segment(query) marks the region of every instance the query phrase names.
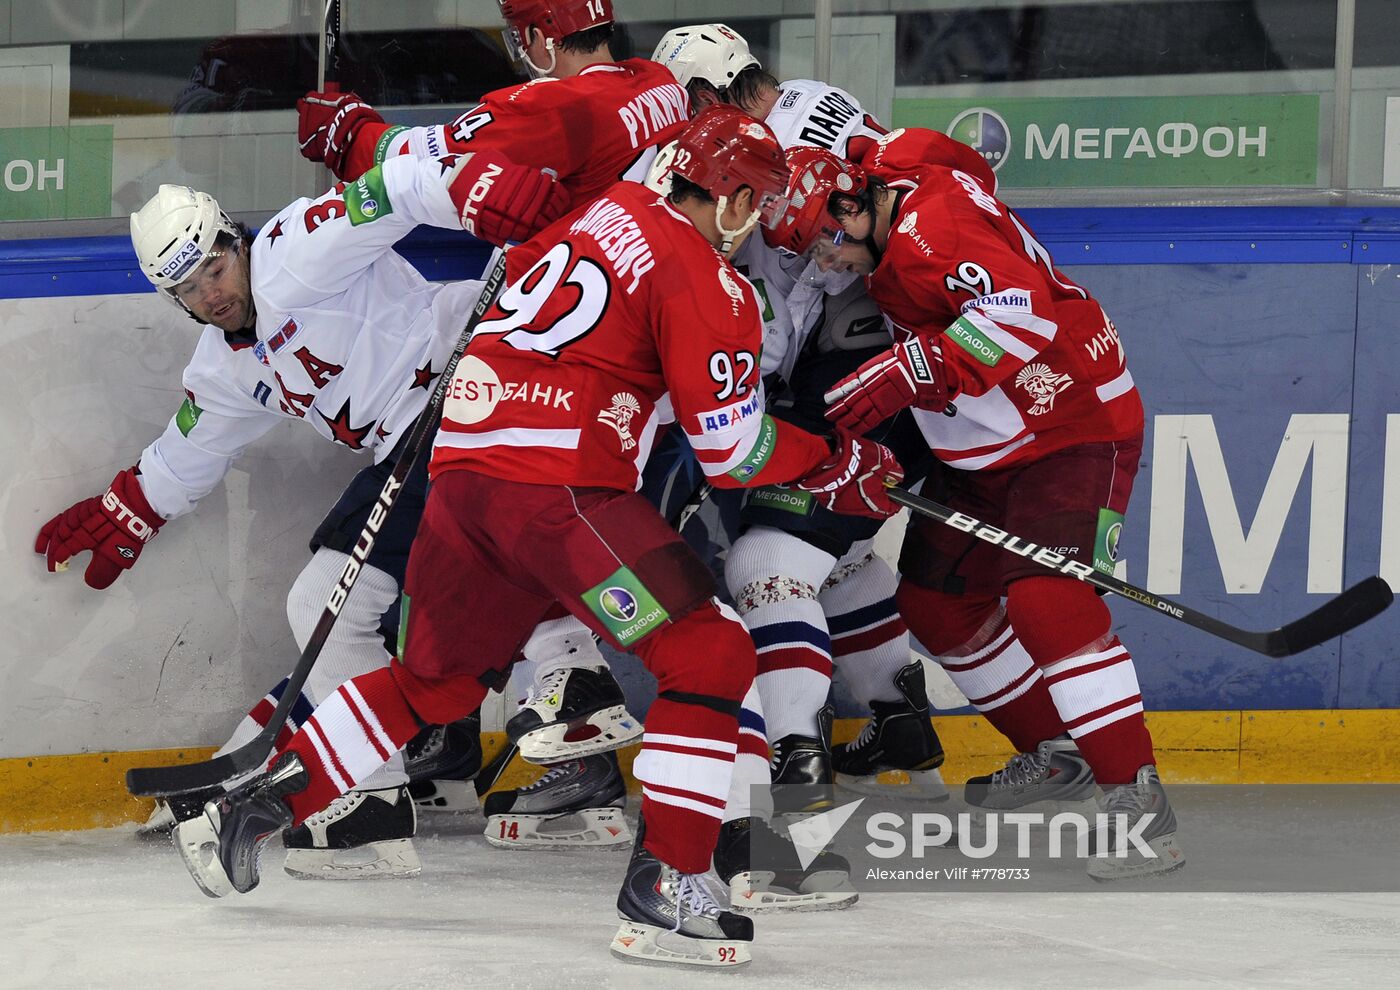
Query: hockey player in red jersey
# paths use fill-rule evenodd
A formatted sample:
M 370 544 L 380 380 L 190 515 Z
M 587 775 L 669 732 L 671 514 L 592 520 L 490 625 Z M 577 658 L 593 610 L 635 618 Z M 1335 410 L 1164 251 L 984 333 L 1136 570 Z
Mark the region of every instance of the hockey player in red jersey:
M 686 94 L 669 72 L 647 59 L 615 60 L 610 47 L 614 18 L 611 0 L 499 0 L 511 54 L 529 70 L 533 80 L 486 94 L 481 103 L 445 125 L 411 128 L 389 124 L 355 94 L 312 92 L 298 102 L 301 154 L 314 161 L 324 161 L 339 177 L 352 179 L 386 158 L 404 154 L 427 157 L 489 149 L 556 175 L 575 206 L 592 200 L 620 179 L 644 180 L 658 148 L 673 139 L 690 117 Z M 622 692 L 591 640 L 569 619 L 548 621 L 527 645 L 525 658 L 534 668 L 532 688 L 506 730 L 524 758 L 533 762 L 582 767 L 575 757 L 591 760 L 597 770 L 616 770 L 616 756 L 592 756 L 633 740 L 640 727 L 625 709 Z
M 635 772 L 643 787 L 642 828 L 617 904 L 623 922 L 611 948 L 623 956 L 726 967 L 748 961 L 752 923 L 721 909 L 705 884 L 736 749 L 738 705 L 756 669 L 753 644 L 737 617 L 714 597 L 714 578 L 635 487 L 658 424 L 674 416 L 691 440 L 707 477 L 720 488 L 790 482 L 836 510 L 885 516 L 895 511 L 884 490 L 901 475 L 889 450 L 839 430 L 834 444 L 765 415 L 758 367 L 762 331 L 758 297 L 725 257 L 778 208 L 786 177 L 781 151 L 769 129 L 733 108 L 714 108 L 682 133 L 662 180 L 665 193 L 624 181 L 512 252 L 509 284 L 482 323 L 451 384 L 431 468 L 434 481 L 409 566 L 405 642 L 401 662 L 346 683 L 304 723 L 265 776 L 207 805 L 204 818 L 182 825 L 177 842 L 193 877 L 213 896 L 257 885 L 256 851 L 272 832 L 317 812 L 415 734 L 423 721 L 448 722 L 473 708 L 502 677 L 534 623 L 558 602 L 614 645 L 635 652 L 659 680 Z
M 1117 330 L 1090 293 L 1057 271 L 1046 249 L 978 175 L 944 165 L 914 166 L 921 134 L 890 134 L 867 159 L 871 172 L 815 149 L 790 152 L 792 208 L 765 236 L 773 246 L 814 257 L 824 268 L 862 273 L 871 295 L 893 324 L 900 341 L 828 391 L 828 417 L 840 427 L 861 431 L 910 406 L 939 463 L 925 483 L 926 494 L 988 522 L 1109 572 L 1141 451 L 1143 413 Z M 1090 876 L 1109 879 L 1166 871 L 1183 865 L 1174 816 L 1159 779 L 1132 658 L 1112 631 L 1110 612 L 1093 588 L 917 515 L 903 542 L 898 603 L 915 636 L 941 656 L 962 656 L 984 686 L 964 691 L 974 700 L 996 694 L 1002 703 L 988 716 L 1022 751 L 1002 772 L 968 781 L 966 800 L 989 810 L 1014 810 L 1045 800 L 1091 797 L 1095 778 L 1104 791 L 1104 811 L 1148 822 L 1142 834 L 1156 855 L 1090 859 Z M 1036 665 L 1009 681 L 996 661 L 1003 595 L 1006 613 Z M 956 416 L 943 415 L 956 399 Z
M 412 128 L 387 124 L 380 114 L 354 94 L 310 92 L 298 102 L 299 136 L 303 156 L 325 164 L 339 177 L 352 179 L 389 156 L 408 153 L 427 158 L 484 147 L 501 151 L 516 163 L 553 171 L 577 206 L 594 198 L 620 179 L 643 180 L 657 148 L 675 137 L 690 115 L 685 91 L 666 69 L 646 59 L 614 60 L 610 45 L 613 22 L 612 0 L 499 0 L 508 46 L 534 77 L 532 81 L 496 90 L 449 124 Z

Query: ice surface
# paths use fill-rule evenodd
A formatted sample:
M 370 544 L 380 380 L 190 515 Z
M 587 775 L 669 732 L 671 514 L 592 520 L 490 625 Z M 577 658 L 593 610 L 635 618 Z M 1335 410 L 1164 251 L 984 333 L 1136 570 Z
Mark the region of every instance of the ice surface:
M 1291 988 L 1392 986 L 1400 959 L 1400 894 L 1237 894 L 1160 892 L 868 894 L 850 911 L 760 918 L 753 964 L 730 974 L 619 963 L 606 950 L 616 924 L 613 903 L 627 855 L 600 851 L 502 851 L 484 844 L 479 816 L 424 816 L 418 841 L 425 874 L 416 880 L 352 882 L 297 881 L 282 874 L 279 844 L 268 847 L 262 885 L 251 894 L 212 901 L 198 891 L 168 843 L 142 843 L 130 827 L 84 832 L 0 836 L 0 987 L 9 988 L 372 988 L 778 988 L 1158 988 L 1193 986 Z

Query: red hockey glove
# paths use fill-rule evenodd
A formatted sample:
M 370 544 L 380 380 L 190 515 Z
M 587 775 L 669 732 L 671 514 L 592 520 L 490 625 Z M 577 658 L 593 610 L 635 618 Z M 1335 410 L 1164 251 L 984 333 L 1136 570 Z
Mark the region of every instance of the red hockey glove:
M 353 93 L 311 91 L 297 101 L 298 121 L 298 138 L 301 154 L 310 161 L 323 162 L 340 179 L 349 179 L 341 170 L 357 131 L 367 123 L 384 123 L 382 116 Z
M 949 393 L 947 374 L 938 339 L 917 336 L 866 362 L 853 374 L 836 383 L 824 396 L 828 406 L 826 417 L 839 427 L 858 433 L 867 432 L 901 410 L 911 405 L 934 412 L 942 412 L 948 407 Z
M 566 212 L 570 196 L 553 176 L 533 167 L 517 165 L 492 150 L 454 155 L 442 161 L 453 163 L 448 178 L 448 192 L 459 211 L 462 227 L 474 236 L 502 247 L 508 242 L 526 240 Z
M 892 452 L 881 444 L 838 429 L 835 439 L 837 447 L 830 458 L 808 475 L 792 483 L 797 488 L 815 495 L 819 504 L 832 511 L 845 514 L 884 518 L 896 514 L 901 508 L 889 498 L 886 489 L 903 480 L 903 472 Z
M 35 543 L 35 552 L 46 555 L 48 571 L 53 572 L 67 569 L 69 559 L 81 551 L 92 550 L 92 557 L 83 577 L 90 587 L 100 590 L 109 587 L 122 572 L 134 564 L 144 546 L 165 522 L 147 502 L 133 467 L 119 473 L 103 496 L 83 500 L 53 518 L 41 528 Z

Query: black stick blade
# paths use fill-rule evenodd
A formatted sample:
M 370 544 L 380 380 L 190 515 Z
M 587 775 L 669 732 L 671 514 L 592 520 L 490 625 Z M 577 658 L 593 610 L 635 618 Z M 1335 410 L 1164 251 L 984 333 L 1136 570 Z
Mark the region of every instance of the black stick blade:
M 1290 656 L 1339 636 L 1377 616 L 1391 605 L 1394 595 L 1386 580 L 1374 575 L 1348 589 L 1311 613 L 1267 635 L 1266 652 L 1275 657 Z

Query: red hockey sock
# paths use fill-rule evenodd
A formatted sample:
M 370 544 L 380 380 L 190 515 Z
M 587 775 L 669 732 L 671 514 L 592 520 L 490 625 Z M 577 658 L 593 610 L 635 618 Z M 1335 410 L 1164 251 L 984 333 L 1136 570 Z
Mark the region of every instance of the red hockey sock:
M 390 668 L 384 668 L 349 680 L 320 704 L 283 751 L 297 753 L 310 778 L 306 788 L 286 798 L 296 825 L 327 806 L 337 797 L 349 791 L 385 763 L 422 728 L 395 681 Z

